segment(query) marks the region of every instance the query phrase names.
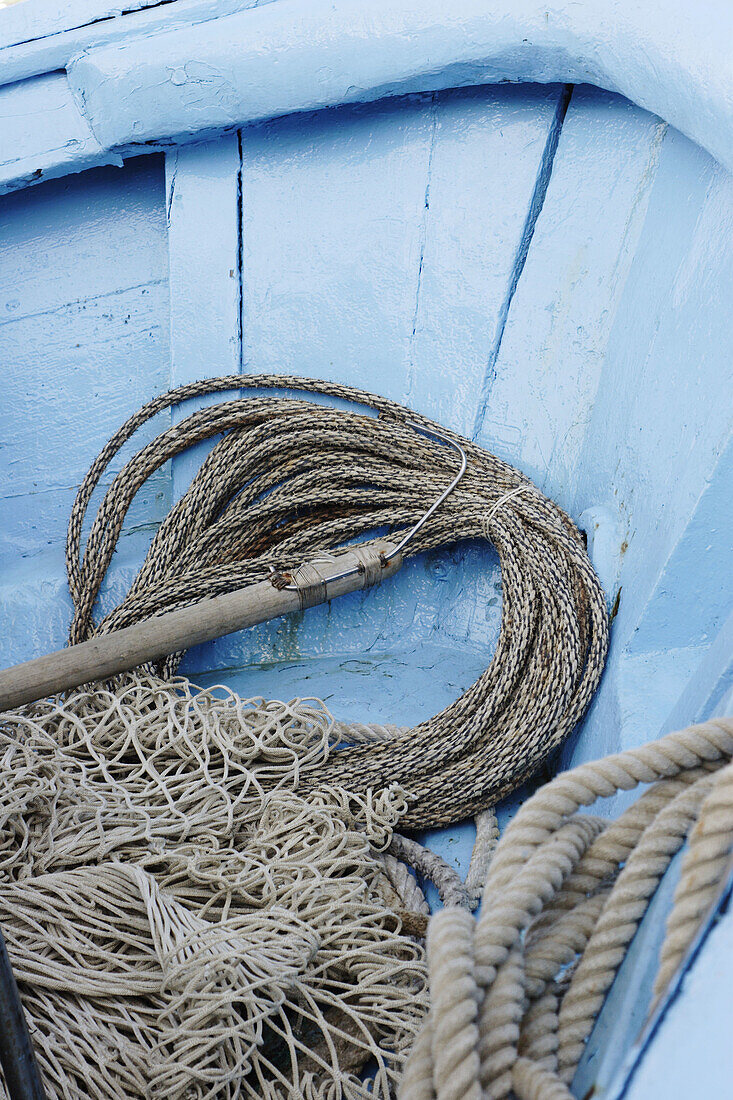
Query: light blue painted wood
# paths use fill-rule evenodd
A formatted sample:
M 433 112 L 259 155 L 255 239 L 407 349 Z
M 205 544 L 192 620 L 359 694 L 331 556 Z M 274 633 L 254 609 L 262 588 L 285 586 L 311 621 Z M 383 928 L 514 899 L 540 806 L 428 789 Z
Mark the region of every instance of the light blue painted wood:
M 0 208 L 1 223 L 0 248 L 3 276 L 0 285 L 0 324 L 53 313 L 65 305 L 109 298 L 122 289 L 140 288 L 167 280 L 167 243 L 161 158 L 155 157 L 128 162 L 124 170 L 106 169 L 48 184 L 35 191 L 3 198 Z
M 3 621 L 13 626 L 0 632 L 0 655 L 5 665 L 63 645 L 68 625 L 68 598 L 65 592 L 63 552 L 68 516 L 76 487 L 104 441 L 141 402 L 167 387 L 169 371 L 167 261 L 163 174 L 160 158 L 148 158 L 119 169 L 102 169 L 86 175 L 82 189 L 76 176 L 4 199 L 0 211 L 0 358 L 3 374 L 3 401 L 0 406 L 0 603 Z M 169 477 L 157 475 L 133 504 L 111 583 L 140 558 L 151 528 L 169 508 Z M 105 486 L 119 465 L 117 461 L 104 479 Z
M 447 10 L 440 0 L 339 0 L 286 0 L 254 10 L 232 12 L 225 0 L 208 10 L 176 4 L 154 9 L 152 22 L 138 22 L 146 13 L 135 11 L 111 22 L 111 33 L 98 45 L 95 39 L 77 41 L 77 53 L 44 40 L 6 71 L 11 105 L 29 95 L 19 76 L 66 68 L 75 94 L 77 115 L 67 100 L 66 141 L 54 134 L 39 151 L 36 136 L 22 140 L 0 178 L 5 190 L 35 182 L 39 167 L 47 176 L 104 162 L 111 152 L 232 130 L 245 123 L 305 110 L 373 100 L 400 94 L 506 81 L 587 82 L 621 93 L 679 127 L 729 167 L 733 166 L 732 78 L 728 47 L 733 31 L 731 8 L 721 0 L 706 0 L 692 8 L 682 0 L 660 20 L 655 10 L 621 0 L 594 0 L 584 5 L 568 4 L 549 15 L 540 0 L 523 0 L 488 8 L 479 0 L 462 0 Z M 93 161 L 85 143 L 90 129 L 103 147 Z M 73 133 L 81 128 L 86 138 L 81 147 Z
M 625 0 L 589 0 L 584 4 L 562 4 L 551 19 L 541 0 L 517 0 L 487 7 L 483 0 L 456 0 L 448 7 L 440 0 L 285 0 L 262 8 L 234 14 L 196 28 L 175 29 L 122 47 L 102 47 L 78 58 L 69 67 L 70 80 L 97 136 L 110 147 L 231 127 L 244 122 L 410 92 L 506 81 L 587 82 L 622 94 L 675 125 L 727 164 L 733 166 L 733 77 L 729 47 L 733 30 L 733 15 L 724 0 L 705 0 L 694 10 L 683 0 L 669 0 L 663 16 L 647 5 L 631 5 Z
M 605 360 L 606 346 L 636 245 L 664 129 L 662 123 L 625 101 L 589 88 L 576 88 L 566 115 L 543 206 L 536 225 L 523 275 L 513 298 L 490 381 L 483 421 L 475 437 L 521 468 L 568 509 L 574 505 L 580 457 Z M 597 495 L 582 503 L 601 503 Z
M 168 232 L 171 345 L 171 386 L 178 386 L 209 375 L 239 374 L 241 358 L 240 317 L 241 299 L 239 179 L 240 167 L 239 139 L 236 134 L 223 137 L 216 142 L 173 149 L 166 157 L 166 203 Z M 205 443 L 172 460 L 173 500 L 181 498 L 207 451 Z M 207 401 L 202 399 L 171 411 L 174 423 Z M 207 403 L 222 399 L 216 394 Z
M 675 705 L 665 722 L 663 732 L 679 729 L 687 722 L 703 721 L 712 714 L 724 715 L 733 714 L 733 611 L 720 629 L 715 639 L 708 647 L 698 665 L 694 677 L 686 684 Z
M 233 12 L 264 5 L 274 0 L 133 0 L 129 3 L 110 3 L 105 0 L 89 0 L 88 4 L 77 0 L 71 5 L 33 0 L 33 2 L 0 10 L 0 85 L 22 80 L 44 73 L 64 69 L 74 57 L 83 51 L 105 44 L 122 41 L 136 34 L 151 34 L 162 28 L 169 29 L 200 24 Z
M 459 430 L 470 430 L 507 287 L 510 282 L 543 151 L 554 119 L 559 92 L 539 89 L 490 90 L 391 102 L 376 107 L 347 109 L 313 118 L 307 126 L 297 118 L 246 131 L 243 136 L 243 295 L 244 361 L 249 370 L 281 370 L 343 380 L 401 400 Z
M 710 703 L 729 681 L 732 648 L 727 620 L 733 595 L 729 562 L 733 525 L 729 504 L 731 405 L 713 396 L 731 388 L 731 331 L 727 306 L 733 287 L 730 271 L 731 179 L 697 149 L 632 107 L 589 89 L 575 89 L 560 137 L 552 174 L 523 273 L 509 310 L 481 439 L 531 474 L 576 515 L 585 514 L 590 530 L 589 548 L 611 595 L 623 587 L 604 684 L 582 732 L 560 756 L 566 766 L 641 742 L 710 714 Z M 590 1043 L 574 1093 L 582 1097 L 592 1084 L 606 1085 L 640 1022 L 637 1002 L 647 994 L 656 942 L 674 884 L 670 876 L 654 906 Z M 623 797 L 603 806 L 602 812 L 618 812 Z
M 697 445 L 697 436 L 709 430 L 714 448 L 712 462 L 706 457 L 706 465 L 711 470 L 701 486 L 693 486 L 685 468 L 680 471 L 680 487 L 689 490 L 689 499 L 681 502 L 677 496 L 666 504 L 665 512 L 678 507 L 670 540 L 672 548 L 643 612 L 629 647 L 631 653 L 690 647 L 705 647 L 716 635 L 733 610 L 733 588 L 724 582 L 712 587 L 708 579 L 713 576 L 726 577 L 733 538 L 730 511 L 730 496 L 733 483 L 733 435 L 721 446 L 720 437 L 725 438 L 726 419 L 723 407 L 719 421 L 720 435 L 716 438 L 716 417 L 711 416 L 704 425 L 700 421 L 688 438 Z M 724 324 L 719 328 L 721 364 L 716 364 L 719 371 L 726 353 Z M 733 378 L 720 377 L 723 388 L 727 390 Z M 681 617 L 678 605 L 682 597 L 687 612 Z M 680 516 L 686 518 L 685 528 L 679 533 Z M 693 386 L 700 383 L 700 372 L 696 371 Z M 692 418 L 693 410 L 688 409 L 688 416 Z M 683 443 L 685 457 L 689 452 Z
M 686 975 L 682 989 L 666 1014 L 652 1042 L 647 1046 L 639 1066 L 627 1085 L 612 1089 L 613 1100 L 688 1100 L 692 1097 L 721 1098 L 729 1096 L 733 1072 L 733 1045 L 730 1040 L 730 992 L 733 981 L 733 911 L 729 909 L 708 937 L 693 968 Z
M 605 707 L 607 692 L 597 701 L 591 729 L 616 729 L 620 748 L 656 734 L 685 685 L 693 658 L 688 646 L 700 643 L 699 662 L 706 643 L 692 625 L 700 622 L 695 584 L 681 584 L 681 560 L 675 557 L 676 545 L 695 547 L 703 532 L 694 533 L 696 510 L 719 515 L 710 543 L 712 574 L 704 568 L 699 541 L 686 566 L 708 578 L 710 596 L 724 616 L 731 605 L 731 571 L 715 572 L 715 546 L 733 545 L 733 530 L 723 465 L 715 472 L 730 437 L 733 419 L 730 403 L 710 397 L 730 390 L 733 358 L 727 304 L 733 291 L 733 262 L 730 227 L 733 216 L 733 181 L 693 146 L 672 131 L 665 137 L 647 216 L 608 345 L 607 359 L 586 443 L 579 462 L 580 481 L 576 507 L 579 511 L 602 484 L 612 487 L 612 499 L 627 533 L 618 579 L 622 589 L 613 660 L 630 662 L 613 679 L 617 709 L 612 725 Z M 678 624 L 669 635 L 669 647 L 681 657 L 649 664 L 648 655 L 660 652 L 659 640 L 643 625 L 658 618 L 655 606 L 660 599 Z M 650 724 L 648 683 L 654 682 L 659 725 Z M 702 502 L 700 495 L 710 481 L 710 498 Z M 601 748 L 589 738 L 588 751 Z
M 677 599 L 682 570 L 700 561 L 700 545 L 714 512 L 718 520 L 709 552 L 712 574 L 733 539 L 723 486 L 729 479 L 724 466 L 713 476 L 731 429 L 731 409 L 725 402 L 709 403 L 720 384 L 730 387 L 730 330 L 725 303 L 733 289 L 729 266 L 730 177 L 689 143 L 628 104 L 591 89 L 575 89 L 563 126 L 542 208 L 536 223 L 525 267 L 512 300 L 490 383 L 480 440 L 523 468 L 576 516 L 585 515 L 590 528 L 590 548 L 612 599 L 623 588 L 609 670 L 579 751 L 588 759 L 654 735 L 703 654 L 689 651 L 690 642 L 683 640 L 657 693 L 658 713 L 651 715 L 647 686 L 651 668 L 627 669 L 628 690 L 620 690 L 619 663 L 648 602 L 663 594 L 683 636 L 694 618 L 699 625 L 714 601 L 723 617 L 730 606 L 729 572 L 711 587 L 706 612 L 691 592 L 689 615 Z M 689 555 L 681 549 L 671 592 L 663 579 L 668 557 L 688 527 Z M 711 477 L 705 508 L 695 522 L 696 496 Z M 670 495 L 666 470 L 675 469 L 681 490 Z M 680 439 L 685 439 L 684 460 L 677 460 Z M 696 333 L 691 345 L 683 331 Z M 699 280 L 691 273 L 701 264 Z
M 123 10 L 130 11 L 160 4 L 159 0 L 76 0 L 72 5 L 59 0 L 35 0 L 30 4 L 14 6 L 0 12 L 0 46 L 6 47 L 35 40 L 94 23 L 111 19 L 120 14 Z
M 7 190 L 14 190 L 31 183 L 102 164 L 121 163 L 120 157 L 101 147 L 84 116 L 77 110 L 65 73 L 47 73 L 32 80 L 0 87 L 0 179 L 7 182 Z
M 507 89 L 499 93 L 487 90 L 353 109 L 306 120 L 286 120 L 242 133 L 243 353 L 246 370 L 292 372 L 339 379 L 396 397 L 464 431 L 471 427 L 543 157 L 555 120 L 559 91 Z M 293 619 L 221 640 L 188 655 L 185 667 L 195 678 L 201 668 L 220 668 L 239 691 L 325 696 L 338 716 L 414 723 L 452 699 L 456 672 L 466 686 L 486 667 L 498 632 L 502 602 L 496 556 L 478 548 L 409 564 L 391 588 L 353 596 L 310 612 L 306 622 Z M 466 871 L 473 836 L 470 827 L 445 831 L 430 842 Z M 433 657 L 430 638 L 451 642 L 463 656 L 457 665 L 444 647 Z
M 616 491 L 620 507 L 645 537 L 635 546 L 632 531 L 624 568 L 634 570 L 635 580 L 626 580 L 626 599 L 630 604 L 628 627 L 638 626 L 639 604 L 688 521 L 705 482 L 712 473 L 731 433 L 731 407 L 726 401 L 712 401 L 709 395 L 730 390 L 733 355 L 727 309 L 733 282 L 733 248 L 730 230 L 733 213 L 733 180 L 697 149 L 672 131 L 665 137 L 648 212 L 607 350 L 608 363 L 597 398 L 586 449 L 580 458 L 581 477 L 578 506 L 590 495 L 590 486 L 602 479 Z M 674 471 L 675 491 L 670 494 L 668 478 L 659 477 L 662 470 Z M 618 467 L 615 452 L 621 452 L 622 460 Z

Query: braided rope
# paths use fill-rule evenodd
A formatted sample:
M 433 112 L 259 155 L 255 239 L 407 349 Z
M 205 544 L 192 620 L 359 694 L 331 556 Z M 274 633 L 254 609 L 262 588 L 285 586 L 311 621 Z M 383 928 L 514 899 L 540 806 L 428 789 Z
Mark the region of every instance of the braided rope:
M 494 808 L 490 806 L 475 817 L 476 835 L 469 866 L 465 881 L 465 888 L 474 903 L 477 904 L 482 894 L 484 884 L 492 858 L 499 840 L 500 831 L 497 817 Z
M 548 983 L 585 951 L 607 898 L 607 891 L 601 891 L 579 901 L 573 908 L 561 913 L 541 938 L 532 940 L 525 950 L 526 986 L 528 995 L 535 998 L 542 996 Z
M 715 897 L 718 886 L 730 862 L 733 848 L 733 764 L 719 773 L 701 808 L 698 820 L 691 834 L 667 927 L 654 988 L 654 1003 L 650 1009 L 651 1013 L 664 992 L 693 940 L 701 921 Z
M 711 764 L 687 771 L 670 779 L 658 781 L 638 798 L 616 821 L 609 824 L 594 842 L 569 877 L 564 886 L 553 901 L 534 922 L 528 933 L 528 944 L 532 944 L 535 938 L 544 934 L 547 925 L 551 925 L 558 917 L 560 910 L 571 909 L 596 892 L 612 885 L 622 865 L 638 842 L 644 831 L 662 809 L 685 788 L 710 771 Z
M 416 877 L 412 874 L 407 865 L 388 851 L 379 854 L 385 873 L 385 883 L 391 894 L 383 893 L 385 900 L 391 895 L 394 900 L 389 901 L 390 907 L 394 909 L 400 918 L 403 933 L 424 939 L 427 931 L 430 908 Z
M 701 804 L 712 783 L 712 777 L 704 777 L 675 797 L 647 827 L 620 874 L 604 906 L 560 1008 L 558 1064 L 560 1076 L 567 1084 L 571 1082 L 597 1014 L 649 901 L 674 854 L 679 850 L 696 819 Z
M 482 1095 L 479 1081 L 478 1028 L 477 1021 L 478 993 L 474 976 L 472 943 L 474 918 L 464 909 L 450 907 L 441 911 L 430 924 L 427 946 L 429 958 L 435 960 L 431 971 L 430 992 L 435 1024 L 432 1030 L 432 1060 L 437 1100 L 481 1100 Z
M 515 948 L 510 953 L 505 963 L 500 967 L 495 980 L 487 991 L 481 1008 L 479 1049 L 481 1082 L 486 1100 L 503 1100 L 511 1091 L 512 1071 L 516 1058 L 523 1010 L 524 990 L 524 977 L 520 952 Z
M 434 1081 L 434 1066 L 432 1050 L 433 1032 L 432 1019 L 429 1014 L 423 1027 L 419 1032 L 409 1053 L 400 1087 L 399 1096 L 400 1100 L 436 1100 Z
M 439 426 L 393 402 L 335 383 L 277 375 L 209 379 L 183 386 L 148 402 L 119 429 L 92 464 L 72 508 L 67 539 L 67 573 L 74 606 L 71 643 L 264 579 L 270 566 L 293 569 L 358 539 L 367 542 L 380 526 L 406 533 L 454 478 L 453 451 L 416 432 L 407 421 L 429 431 Z M 473 686 L 441 713 L 410 730 L 356 725 L 341 739 L 349 744 L 317 765 L 305 764 L 301 777 L 303 791 L 333 783 L 361 793 L 396 780 L 414 796 L 403 824 L 407 828 L 435 827 L 472 816 L 528 778 L 579 722 L 598 684 L 609 640 L 606 602 L 577 530 L 566 515 L 513 468 L 471 442 L 441 429 L 443 437 L 461 442 L 469 463 L 463 479 L 405 548 L 406 557 L 468 539 L 489 541 L 499 554 L 502 573 L 503 609 L 501 630 L 491 665 Z M 187 491 L 162 523 L 124 600 L 97 625 L 92 612 L 131 502 L 147 478 L 171 458 L 199 441 L 217 440 Z M 198 409 L 152 439 L 122 466 L 102 498 L 84 544 L 81 529 L 92 497 L 106 469 L 137 430 L 157 415 L 192 398 L 243 389 L 314 393 L 351 403 L 347 410 L 285 396 L 250 394 Z M 164 671 L 172 674 L 180 654 L 170 659 Z M 377 412 L 352 411 L 354 404 Z
M 512 1075 L 512 1083 L 518 1100 L 573 1100 L 572 1094 L 559 1080 L 542 1067 L 526 1058 L 520 1057 L 514 1065 Z
M 415 877 L 404 863 L 388 851 L 381 854 L 381 858 L 388 878 L 399 897 L 402 906 L 407 910 L 427 916 L 430 912 L 429 905 L 421 888 Z
M 557 1059 L 558 1039 L 557 1035 L 560 998 L 560 990 L 554 981 L 547 986 L 542 994 L 530 1001 L 521 1023 L 520 1035 L 518 1045 L 518 1055 L 553 1073 L 557 1067 Z
M 390 845 L 389 850 L 394 856 L 408 864 L 421 876 L 433 882 L 444 906 L 456 905 L 471 908 L 471 898 L 458 874 L 441 856 L 410 838 L 394 833 Z
M 658 997 L 689 944 L 727 866 L 733 834 L 733 719 L 718 719 L 671 734 L 658 741 L 584 765 L 556 777 L 523 805 L 497 845 L 487 876 L 482 910 L 470 946 L 461 949 L 473 959 L 473 976 L 479 1000 L 476 1054 L 479 1058 L 481 1095 L 489 1100 L 570 1100 L 568 1089 L 597 1013 L 648 903 L 673 855 L 691 834 L 677 895 L 678 907 L 670 919 L 656 987 Z M 405 1065 L 400 1100 L 434 1100 L 436 1041 L 443 1025 L 434 996 L 432 1007 Z M 640 784 L 652 784 L 617 821 L 609 824 L 577 811 L 620 790 L 629 791 Z M 438 939 L 429 958 L 431 988 L 441 967 Z M 473 1053 L 463 1045 L 460 1056 L 467 1062 Z

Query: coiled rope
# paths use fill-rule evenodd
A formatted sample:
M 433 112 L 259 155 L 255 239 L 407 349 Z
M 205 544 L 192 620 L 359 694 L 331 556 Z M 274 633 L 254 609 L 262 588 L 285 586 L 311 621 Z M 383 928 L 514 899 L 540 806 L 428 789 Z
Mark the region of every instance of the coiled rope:
M 399 1093 L 400 1100 L 573 1100 L 569 1088 L 598 1012 L 651 897 L 673 856 L 689 838 L 654 989 L 654 1008 L 691 943 L 730 863 L 733 831 L 733 719 L 717 719 L 561 774 L 540 790 L 520 809 L 496 848 L 485 883 L 482 913 L 477 923 L 463 910 L 448 907 L 431 918 L 428 931 L 431 1010 L 409 1057 Z M 577 812 L 581 807 L 642 784 L 652 784 L 614 823 Z
M 356 539 L 367 542 L 381 528 L 404 534 L 455 476 L 453 453 L 410 426 L 429 432 L 439 426 L 391 401 L 334 383 L 277 375 L 219 377 L 183 386 L 150 401 L 125 423 L 102 450 L 81 486 L 70 516 L 67 547 L 68 581 L 75 608 L 69 641 L 73 642 L 264 579 L 271 568 L 291 568 Z M 604 595 L 573 522 L 514 468 L 467 440 L 439 429 L 448 438 L 462 442 L 469 465 L 459 485 L 404 549 L 407 557 L 472 538 L 494 545 L 501 562 L 503 609 L 500 635 L 489 668 L 465 694 L 440 713 L 411 729 L 355 726 L 353 744 L 301 770 L 302 791 L 333 783 L 360 794 L 396 781 L 407 789 L 412 799 L 401 825 L 407 828 L 438 826 L 475 815 L 529 777 L 572 730 L 586 710 L 601 675 L 608 644 L 608 617 Z M 96 625 L 92 612 L 133 497 L 155 470 L 190 446 L 219 436 L 188 490 L 159 527 L 143 565 L 122 602 Z M 104 495 L 82 549 L 82 527 L 93 493 L 110 462 L 139 428 L 157 414 L 187 400 L 241 388 L 295 390 L 368 407 L 379 416 L 283 396 L 241 395 L 194 411 L 144 445 L 121 469 Z M 177 663 L 174 656 L 163 671 L 171 675 Z

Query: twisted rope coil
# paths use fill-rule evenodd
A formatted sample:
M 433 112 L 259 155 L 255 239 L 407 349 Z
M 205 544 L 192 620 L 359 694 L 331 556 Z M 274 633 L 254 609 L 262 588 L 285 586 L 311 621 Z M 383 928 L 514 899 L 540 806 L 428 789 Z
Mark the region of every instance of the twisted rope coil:
M 572 1100 L 569 1088 L 596 1016 L 650 898 L 674 853 L 690 838 L 661 957 L 654 995 L 658 1000 L 690 944 L 730 860 L 733 832 L 733 720 L 718 719 L 671 734 L 654 743 L 575 768 L 542 787 L 519 811 L 496 848 L 485 883 L 483 908 L 472 935 L 461 939 L 461 971 L 470 977 L 451 996 L 441 987 L 456 949 L 448 932 L 455 918 L 448 909 L 432 917 L 428 932 L 431 1010 L 406 1063 L 399 1100 L 443 1100 L 438 1070 L 441 1042 L 454 1045 L 462 1067 L 472 1067 L 464 1095 L 489 1100 Z M 620 790 L 629 791 L 641 783 L 653 785 L 613 824 L 576 811 Z
M 119 429 L 91 466 L 72 507 L 67 542 L 67 573 L 75 611 L 70 633 L 71 643 L 264 579 L 271 567 L 293 568 L 386 526 L 402 534 L 424 515 L 426 501 L 437 498 L 454 476 L 452 452 L 409 426 L 408 419 L 429 432 L 438 425 L 393 402 L 349 387 L 287 375 L 215 378 L 177 388 L 145 405 Z M 362 793 L 395 780 L 410 790 L 413 800 L 402 824 L 409 829 L 439 826 L 475 815 L 529 777 L 579 722 L 599 682 L 608 646 L 608 618 L 605 599 L 578 532 L 568 517 L 516 470 L 469 441 L 443 431 L 464 446 L 469 466 L 460 484 L 405 548 L 406 557 L 468 539 L 486 540 L 496 548 L 501 562 L 503 607 L 501 631 L 490 667 L 460 699 L 411 730 L 394 730 L 394 736 L 365 738 L 360 725 L 353 745 L 301 770 L 303 791 L 334 783 Z M 186 493 L 161 524 L 143 565 L 122 602 L 96 625 L 93 610 L 131 502 L 148 477 L 185 448 L 219 436 Z M 82 527 L 92 496 L 109 464 L 135 432 L 157 414 L 190 399 L 243 388 L 296 390 L 368 407 L 379 416 L 281 396 L 241 396 L 197 410 L 149 441 L 123 466 L 104 495 L 82 547 Z

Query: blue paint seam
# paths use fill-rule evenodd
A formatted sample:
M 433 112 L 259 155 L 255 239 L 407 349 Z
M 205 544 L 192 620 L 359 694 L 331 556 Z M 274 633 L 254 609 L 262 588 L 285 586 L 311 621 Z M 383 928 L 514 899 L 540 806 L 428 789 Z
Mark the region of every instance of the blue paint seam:
M 171 227 L 171 213 L 174 198 L 179 158 L 179 150 L 175 147 L 166 157 L 169 155 L 173 158 L 173 169 L 166 199 L 166 226 L 169 231 Z
M 153 12 L 158 8 L 177 2 L 177 0 L 157 0 L 157 3 L 116 11 L 110 15 L 98 17 L 87 22 L 39 36 L 23 40 L 1 47 L 1 51 L 16 49 L 21 46 L 33 44 L 75 33 L 103 23 L 112 23 L 125 17 L 137 15 L 141 13 Z
M 23 321 L 59 313 L 74 306 L 83 306 L 121 296 L 137 290 L 143 290 L 168 285 L 168 278 L 160 278 L 92 296 L 70 300 L 48 309 L 0 319 L 0 328 Z M 161 327 L 156 324 L 154 328 Z
M 512 302 L 524 269 L 536 228 L 546 197 L 563 126 L 572 95 L 573 85 L 564 85 L 557 103 L 554 117 L 544 146 L 527 215 L 516 253 L 506 294 L 499 312 L 495 337 L 489 356 L 480 395 L 471 438 L 476 441 L 481 434 L 489 405 L 491 392 L 496 375 L 496 367 Z
M 431 96 L 431 128 L 422 216 L 420 231 L 420 253 L 418 267 L 414 308 L 409 346 L 407 381 L 404 401 L 408 404 L 414 388 L 415 379 L 414 346 L 419 316 L 419 310 L 425 252 L 426 248 L 430 205 L 430 190 L 434 156 L 437 139 L 438 99 L 438 93 L 434 92 Z
M 244 251 L 243 182 L 243 151 L 242 130 L 238 128 L 237 133 L 238 154 L 236 227 L 237 235 L 237 268 L 238 290 L 237 333 L 239 348 L 238 357 L 240 374 L 244 373 L 243 318 L 244 303 L 243 299 L 244 291 L 243 255 Z

